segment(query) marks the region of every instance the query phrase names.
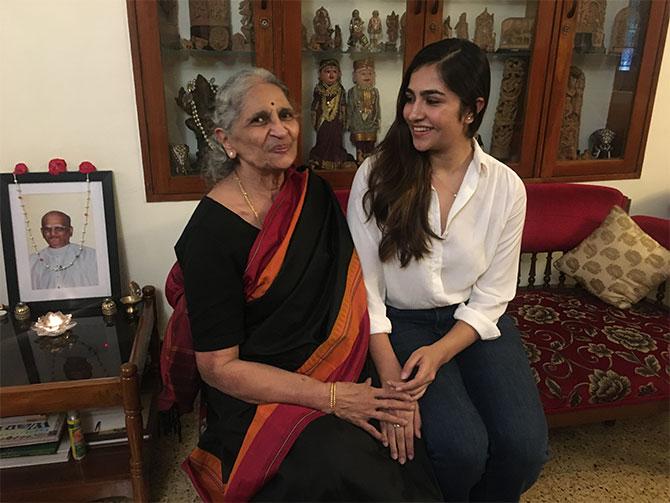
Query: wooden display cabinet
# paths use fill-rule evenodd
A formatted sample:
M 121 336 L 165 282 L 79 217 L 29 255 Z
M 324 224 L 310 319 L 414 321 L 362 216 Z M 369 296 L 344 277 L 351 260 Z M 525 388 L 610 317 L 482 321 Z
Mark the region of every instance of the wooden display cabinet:
M 305 163 L 315 140 L 309 110 L 320 58 L 335 57 L 340 61 L 344 88 L 351 85 L 352 63 L 366 54 L 345 51 L 352 9 L 357 9 L 366 22 L 376 8 L 384 19 L 391 11 L 404 16 L 404 47 L 397 52 L 369 53 L 375 61 L 382 106 L 379 142 L 393 119 L 403 69 L 422 46 L 447 36 L 448 26 L 454 31 L 461 18 L 469 24 L 468 39 L 474 39 L 477 26 L 486 28 L 486 15 L 496 39 L 488 54 L 492 72 L 492 85 L 487 112 L 480 130 L 483 147 L 517 171 L 526 181 L 580 181 L 639 177 L 668 22 L 670 6 L 665 0 L 438 0 L 342 1 L 326 5 L 333 26 L 340 25 L 344 50 L 313 51 L 305 48 L 301 26 L 305 27 L 304 40 L 313 35 L 312 20 L 321 3 L 313 0 L 249 0 L 255 44 L 243 49 L 209 50 L 190 47 L 189 0 L 127 0 L 128 8 L 147 201 L 198 199 L 207 189 L 197 170 L 187 166 L 195 162 L 196 135 L 183 124 L 190 116 L 176 104 L 179 89 L 199 73 L 219 85 L 236 70 L 251 65 L 266 67 L 286 82 L 302 118 L 299 162 Z M 614 131 L 615 140 L 607 158 L 594 158 L 585 152 L 594 149 L 588 137 L 599 128 Z M 575 89 L 570 70 L 576 66 L 584 75 L 580 114 L 565 118 L 574 101 L 565 97 Z M 628 31 L 627 46 L 612 48 L 617 14 L 626 6 L 635 14 L 626 20 Z M 240 32 L 249 13 L 243 2 L 230 1 L 230 32 Z M 349 187 L 355 170 L 319 171 L 335 188 Z M 190 159 L 175 169 L 174 150 L 189 144 Z M 353 154 L 347 132 L 343 146 Z M 221 3 L 225 0 L 200 0 Z

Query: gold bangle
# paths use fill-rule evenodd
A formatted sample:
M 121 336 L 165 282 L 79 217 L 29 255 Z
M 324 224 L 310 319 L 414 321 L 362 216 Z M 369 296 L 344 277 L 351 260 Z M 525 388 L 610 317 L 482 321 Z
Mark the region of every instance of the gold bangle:
M 336 382 L 331 382 L 330 385 L 330 399 L 329 404 L 331 412 L 334 412 L 336 405 Z

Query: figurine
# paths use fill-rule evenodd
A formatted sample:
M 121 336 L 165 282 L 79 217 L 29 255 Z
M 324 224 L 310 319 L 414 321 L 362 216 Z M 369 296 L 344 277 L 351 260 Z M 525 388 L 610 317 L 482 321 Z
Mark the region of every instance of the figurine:
M 558 160 L 574 160 L 578 158 L 577 151 L 581 119 L 581 115 L 585 85 L 585 74 L 578 66 L 571 66 L 568 83 L 559 140 Z
M 188 175 L 191 171 L 189 150 L 189 146 L 186 144 L 169 143 L 169 157 L 173 175 Z
M 380 41 L 382 36 L 382 22 L 378 10 L 373 10 L 372 15 L 368 23 L 368 29 L 367 29 L 369 37 L 370 49 L 373 52 L 379 52 L 381 49 L 381 45 Z
M 403 12 L 402 16 L 400 18 L 400 50 L 403 51 L 405 46 L 405 42 L 406 20 L 406 12 Z
M 393 10 L 392 13 L 386 17 L 387 36 L 388 40 L 384 45 L 385 51 L 390 52 L 394 52 L 397 50 L 396 46 L 399 34 L 399 16 Z
M 583 0 L 579 2 L 577 10 L 574 43 L 574 49 L 578 52 L 604 52 L 604 28 L 606 13 L 606 0 Z
M 511 17 L 503 20 L 501 24 L 501 36 L 499 49 L 510 50 L 523 50 L 530 49 L 532 38 L 534 22 L 534 18 Z
M 333 45 L 332 35 L 335 29 L 331 28 L 331 23 L 329 13 L 325 8 L 321 7 L 316 12 L 313 20 L 314 34 L 310 39 L 309 48 L 315 51 L 324 51 L 332 49 L 334 44 Z
M 194 47 L 197 49 L 223 50 L 230 49 L 231 35 L 231 19 L 230 0 L 189 0 L 189 14 L 191 26 L 191 39 Z
M 453 29 L 450 24 L 451 22 L 450 15 L 449 17 L 448 15 L 443 24 L 443 39 L 452 38 L 453 38 Z
M 342 46 L 342 33 L 339 25 L 335 25 L 335 28 L 333 40 L 333 49 L 340 50 L 341 50 Z
M 484 52 L 494 52 L 495 48 L 495 34 L 493 30 L 494 22 L 494 14 L 489 14 L 486 7 L 483 12 L 476 17 L 475 28 L 474 43 L 478 45 Z
M 205 152 L 214 147 L 209 137 L 213 133 L 214 125 L 211 119 L 211 114 L 214 104 L 216 92 L 218 88 L 214 83 L 213 77 L 210 81 L 198 73 L 196 79 L 189 81 L 185 89 L 181 86 L 178 96 L 175 100 L 179 107 L 190 116 L 185 122 L 186 126 L 195 133 L 197 144 L 196 161 L 191 170 L 200 171 L 204 164 Z M 178 164 L 174 169 L 181 170 Z
M 350 23 L 350 36 L 348 41 L 349 51 L 351 52 L 358 51 L 362 49 L 368 49 L 369 41 L 364 32 L 365 28 L 365 23 L 360 16 L 359 11 L 356 9 L 352 11 L 352 17 Z
M 614 140 L 616 136 L 615 132 L 613 130 L 606 128 L 601 128 L 592 133 L 589 138 L 589 145 L 591 154 L 594 159 L 598 159 L 605 158 L 609 159 L 612 157 L 613 153 Z
M 469 33 L 468 24 L 466 18 L 466 14 L 464 11 L 459 17 L 459 19 L 455 27 L 456 36 L 457 38 L 469 40 Z
M 377 133 L 380 127 L 380 103 L 378 90 L 375 86 L 375 74 L 374 61 L 370 59 L 363 59 L 354 61 L 353 81 L 355 85 L 347 91 L 347 125 L 350 132 L 350 139 L 356 148 L 356 162 L 360 165 L 371 153 L 374 148 L 377 138 Z
M 253 22 L 253 4 L 251 0 L 243 0 L 239 2 L 238 12 L 241 17 L 241 25 L 240 32 L 234 34 L 232 40 L 232 49 L 235 51 L 248 51 L 253 50 L 255 41 L 254 39 Z
M 518 122 L 519 112 L 523 106 L 523 94 L 527 72 L 527 65 L 524 58 L 511 57 L 506 59 L 504 63 L 503 75 L 500 87 L 500 93 L 493 124 L 490 154 L 500 160 L 505 161 L 510 159 L 514 134 L 518 133 L 520 124 Z
M 301 45 L 303 49 L 309 49 L 309 47 L 307 35 L 307 30 L 304 24 L 301 23 Z
M 340 81 L 341 73 L 339 62 L 334 59 L 323 59 L 319 65 L 319 81 L 314 88 L 313 99 L 311 106 L 312 122 L 316 131 L 316 142 L 309 154 L 309 165 L 314 168 L 331 170 L 354 165 L 353 158 L 343 147 L 343 136 L 346 125 L 346 101 L 345 90 Z

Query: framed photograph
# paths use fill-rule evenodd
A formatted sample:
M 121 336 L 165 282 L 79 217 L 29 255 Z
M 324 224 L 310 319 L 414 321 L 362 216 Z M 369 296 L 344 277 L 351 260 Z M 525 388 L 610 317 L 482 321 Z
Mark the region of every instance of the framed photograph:
M 16 176 L 16 183 L 12 174 L 0 174 L 0 219 L 9 301 L 12 306 L 21 301 L 30 305 L 33 315 L 58 310 L 69 313 L 85 314 L 99 310 L 101 301 L 106 297 L 118 298 L 120 294 L 119 264 L 111 171 L 96 171 L 88 174 L 64 172 L 56 176 L 45 173 L 28 173 Z

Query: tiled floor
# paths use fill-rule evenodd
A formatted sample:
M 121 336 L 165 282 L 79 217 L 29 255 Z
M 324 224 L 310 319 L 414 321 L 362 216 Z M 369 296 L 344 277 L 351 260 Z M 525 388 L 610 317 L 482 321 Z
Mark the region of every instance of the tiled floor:
M 552 430 L 550 434 L 551 458 L 537 483 L 522 498 L 522 502 L 563 503 L 631 502 L 636 503 L 670 501 L 670 415 L 665 413 L 645 418 L 620 421 L 610 426 L 599 424 Z M 190 416 L 183 418 L 184 439 L 182 445 L 164 438 L 160 440 L 155 454 L 151 479 L 152 500 L 166 502 L 186 502 L 199 500 L 179 465 L 196 441 L 194 417 Z

